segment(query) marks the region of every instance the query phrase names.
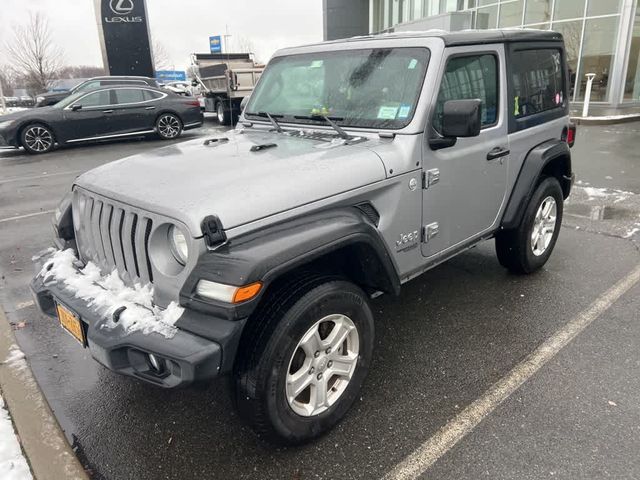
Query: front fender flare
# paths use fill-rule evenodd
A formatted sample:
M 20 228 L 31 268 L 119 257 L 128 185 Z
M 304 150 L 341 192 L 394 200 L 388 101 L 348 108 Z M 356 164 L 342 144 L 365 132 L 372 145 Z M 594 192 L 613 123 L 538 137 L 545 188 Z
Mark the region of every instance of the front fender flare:
M 285 221 L 232 239 L 214 250 L 206 251 L 198 260 L 197 266 L 184 284 L 180 296 L 180 301 L 183 306 L 225 317 L 231 320 L 249 317 L 261 299 L 259 297 L 238 305 L 218 304 L 212 300 L 199 298 L 195 293 L 197 282 L 202 279 L 225 284 L 241 286 L 261 280 L 264 284 L 262 294 L 273 281 L 292 270 L 346 246 L 361 245 L 374 253 L 383 270 L 379 289 L 384 292 L 398 294 L 400 290 L 400 278 L 395 265 L 376 226 L 357 208 L 346 207 L 327 210 Z

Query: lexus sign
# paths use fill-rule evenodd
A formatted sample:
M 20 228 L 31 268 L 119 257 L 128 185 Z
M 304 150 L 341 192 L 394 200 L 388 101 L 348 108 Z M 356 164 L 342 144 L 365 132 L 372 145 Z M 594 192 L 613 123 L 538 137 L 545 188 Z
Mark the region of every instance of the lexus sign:
M 94 0 L 101 40 L 104 63 L 111 75 L 138 75 L 152 77 L 154 70 L 150 43 L 145 0 Z

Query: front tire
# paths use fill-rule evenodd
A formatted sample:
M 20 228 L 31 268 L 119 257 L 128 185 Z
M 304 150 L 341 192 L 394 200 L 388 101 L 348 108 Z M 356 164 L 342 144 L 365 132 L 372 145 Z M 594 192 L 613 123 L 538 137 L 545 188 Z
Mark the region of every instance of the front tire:
M 169 113 L 164 113 L 157 118 L 156 123 L 156 131 L 159 137 L 164 140 L 171 140 L 179 137 L 182 133 L 183 125 L 180 119 L 176 115 Z
M 53 133 L 49 127 L 41 124 L 30 124 L 23 129 L 20 135 L 21 144 L 26 151 L 31 154 L 41 154 L 49 152 L 54 148 L 55 140 Z
M 254 318 L 241 347 L 235 371 L 236 401 L 240 413 L 252 426 L 258 435 L 276 443 L 299 444 L 320 436 L 338 423 L 355 400 L 368 371 L 373 349 L 374 329 L 373 317 L 365 293 L 355 285 L 345 280 L 312 275 L 292 282 L 273 293 Z
M 516 229 L 499 232 L 496 236 L 495 245 L 499 263 L 513 273 L 524 274 L 532 273 L 542 267 L 548 260 L 554 248 L 558 238 L 562 221 L 564 199 L 562 189 L 557 179 L 553 177 L 545 177 L 539 183 L 527 206 L 521 225 Z

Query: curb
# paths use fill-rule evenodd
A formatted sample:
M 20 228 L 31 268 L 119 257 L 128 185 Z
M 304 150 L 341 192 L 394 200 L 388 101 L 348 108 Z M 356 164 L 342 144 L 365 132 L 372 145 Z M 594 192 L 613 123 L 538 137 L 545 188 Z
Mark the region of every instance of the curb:
M 11 327 L 2 309 L 0 307 L 0 387 L 6 406 L 10 413 L 23 450 L 36 480 L 55 480 L 68 479 L 87 480 L 88 476 L 73 452 L 34 378 L 30 368 L 23 357 L 15 354 L 17 346 Z M 13 348 L 13 360 L 4 362 Z
M 626 123 L 636 121 L 640 121 L 640 114 L 631 114 L 627 115 L 608 116 L 596 117 L 598 116 L 590 117 L 583 117 L 571 116 L 570 119 L 573 122 L 579 125 L 609 125 L 613 124 Z

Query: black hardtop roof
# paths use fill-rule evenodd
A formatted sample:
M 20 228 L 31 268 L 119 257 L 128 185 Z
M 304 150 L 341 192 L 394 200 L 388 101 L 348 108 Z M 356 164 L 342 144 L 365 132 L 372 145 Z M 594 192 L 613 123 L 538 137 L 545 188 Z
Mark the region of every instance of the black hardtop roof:
M 468 30 L 452 32 L 440 30 L 408 31 L 404 31 L 363 36 L 354 37 L 335 41 L 334 43 L 353 41 L 358 41 L 370 39 L 372 40 L 384 38 L 410 38 L 433 37 L 442 38 L 446 46 L 454 46 L 480 44 L 521 42 L 550 41 L 562 41 L 563 37 L 560 33 L 553 31 L 547 31 L 535 29 L 491 29 L 489 30 Z

